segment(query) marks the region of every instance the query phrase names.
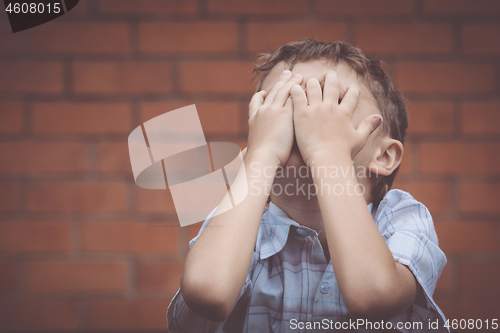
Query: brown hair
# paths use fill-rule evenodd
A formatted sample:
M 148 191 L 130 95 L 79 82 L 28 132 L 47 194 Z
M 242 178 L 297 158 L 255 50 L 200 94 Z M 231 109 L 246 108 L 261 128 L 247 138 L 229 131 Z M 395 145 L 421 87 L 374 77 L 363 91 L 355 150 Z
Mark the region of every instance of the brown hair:
M 281 62 L 285 62 L 292 68 L 297 63 L 312 60 L 325 59 L 335 64 L 344 63 L 354 70 L 363 83 L 368 87 L 376 101 L 384 121 L 382 127 L 383 132 L 404 144 L 405 133 L 408 126 L 408 115 L 403 95 L 395 89 L 394 84 L 381 67 L 381 62 L 368 56 L 360 49 L 355 47 L 348 43 L 339 41 L 338 42 L 324 43 L 308 38 L 285 44 L 273 52 L 260 54 L 257 58 L 254 68 L 254 77 L 261 76 L 257 86 L 257 91 L 261 89 L 262 83 L 274 66 Z M 375 208 L 380 202 L 391 187 L 399 170 L 399 166 L 391 175 L 378 177 L 372 189 L 372 199 Z

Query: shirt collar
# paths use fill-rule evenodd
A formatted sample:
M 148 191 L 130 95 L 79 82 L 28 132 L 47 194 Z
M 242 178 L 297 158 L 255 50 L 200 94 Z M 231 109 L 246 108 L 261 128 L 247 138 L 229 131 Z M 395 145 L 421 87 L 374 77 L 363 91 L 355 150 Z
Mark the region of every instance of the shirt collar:
M 260 259 L 266 259 L 281 251 L 284 247 L 287 241 L 290 232 L 291 226 L 304 230 L 304 233 L 317 236 L 316 231 L 307 227 L 301 225 L 290 218 L 288 216 L 284 211 L 270 201 L 269 207 L 266 207 L 263 216 L 261 225 L 259 229 L 257 240 L 256 247 L 260 254 Z M 374 217 L 372 210 L 373 205 L 371 202 L 367 207 Z
M 291 225 L 298 227 L 300 226 L 297 222 L 289 218 L 286 213 L 270 201 L 269 205 L 264 212 L 261 225 L 259 229 L 256 246 L 260 253 L 260 259 L 266 259 L 281 251 L 285 245 L 287 241 Z

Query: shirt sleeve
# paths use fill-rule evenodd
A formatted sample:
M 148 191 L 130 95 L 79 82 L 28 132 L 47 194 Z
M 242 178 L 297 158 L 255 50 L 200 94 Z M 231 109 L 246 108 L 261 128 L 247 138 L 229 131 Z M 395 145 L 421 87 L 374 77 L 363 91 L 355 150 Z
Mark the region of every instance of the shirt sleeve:
M 449 332 L 444 326 L 446 319 L 432 297 L 439 277 L 447 261 L 446 256 L 438 245 L 438 240 L 430 213 L 424 205 L 413 198 L 410 194 L 399 190 L 385 201 L 385 206 L 380 212 L 379 216 L 376 220 L 378 225 L 395 260 L 409 268 L 424 292 L 427 301 L 426 308 L 413 304 L 406 313 L 401 314 L 394 321 L 404 322 L 409 320 L 423 323 L 422 332 Z M 429 322 L 437 322 L 437 330 L 429 330 Z
M 217 333 L 236 332 L 235 325 L 242 325 L 245 314 L 245 306 L 248 300 L 250 294 L 251 288 L 250 271 L 240 294 L 235 308 L 229 317 L 224 322 L 217 322 L 208 320 L 193 313 L 187 306 L 183 299 L 180 289 L 179 289 L 169 305 L 167 312 L 167 319 L 168 331 L 171 333 Z M 190 249 L 202 233 L 215 213 L 217 207 L 209 215 L 205 221 L 196 237 L 189 242 Z

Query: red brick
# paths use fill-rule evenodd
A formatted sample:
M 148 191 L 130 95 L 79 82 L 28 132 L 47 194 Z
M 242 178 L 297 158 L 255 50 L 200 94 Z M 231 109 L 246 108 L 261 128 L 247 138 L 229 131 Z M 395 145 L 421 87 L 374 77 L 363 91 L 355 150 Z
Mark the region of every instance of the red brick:
M 500 144 L 486 143 L 479 144 L 451 143 L 422 143 L 420 150 L 420 170 L 425 173 L 466 174 L 464 173 L 479 174 L 488 173 L 497 175 L 500 171 L 498 167 L 500 163 Z
M 462 116 L 462 132 L 468 134 L 489 134 L 500 133 L 500 128 L 498 125 L 500 122 L 500 103 L 465 103 L 462 107 L 461 118 Z
M 500 284 L 497 282 L 500 281 L 500 262 L 477 262 L 473 263 L 461 263 L 459 269 L 459 273 L 460 289 L 463 291 L 490 292 L 500 292 Z
M 316 3 L 317 11 L 321 13 L 325 12 L 333 14 L 362 14 L 366 15 L 385 14 L 408 14 L 413 12 L 413 1 L 409 0 L 381 0 L 376 2 L 368 0 L 338 0 L 334 1 L 328 0 L 317 0 Z
M 225 94 L 234 93 L 253 93 L 251 78 L 252 78 L 253 62 L 226 62 L 205 62 L 185 63 L 181 65 L 181 91 L 188 93 L 221 93 Z
M 248 1 L 240 0 L 208 0 L 208 12 L 221 13 L 244 14 L 297 14 L 304 13 L 306 9 L 306 0 L 277 0 L 273 1 L 259 0 Z
M 451 277 L 450 266 L 448 263 L 444 268 L 439 278 L 436 286 L 436 290 L 447 290 L 451 289 Z
M 152 213 L 164 213 L 176 214 L 176 213 L 172 198 L 169 190 L 154 190 L 144 189 L 137 187 L 137 210 L 141 212 Z
M 239 133 L 239 107 L 238 103 L 226 102 L 219 103 L 215 102 L 202 102 L 200 103 L 196 103 L 196 108 L 205 134 L 220 134 Z M 194 103 L 190 102 L 154 102 L 150 103 L 145 103 L 141 104 L 141 122 L 144 122 L 162 114 Z
M 56 252 L 69 250 L 70 238 L 70 231 L 69 224 L 65 222 L 4 222 L 0 224 L 0 251 L 15 252 Z
M 99 10 L 103 12 L 128 13 L 134 14 L 141 13 L 166 14 L 195 13 L 197 12 L 197 0 L 175 0 L 171 1 L 157 0 L 143 0 L 139 2 L 135 0 L 101 0 L 99 3 Z
M 500 205 L 498 205 L 498 193 L 500 193 L 500 184 L 496 183 L 466 183 L 459 186 L 459 208 L 460 212 L 469 213 L 475 212 L 478 213 L 500 213 Z
M 85 308 L 86 318 L 84 327 L 89 330 L 115 330 L 128 331 L 132 330 L 139 331 L 155 330 L 160 331 L 167 331 L 166 313 L 170 300 L 166 301 L 112 301 L 88 302 Z
M 127 24 L 123 23 L 78 22 L 66 23 L 51 23 L 50 24 L 42 25 L 34 31 L 28 30 L 26 34 L 29 51 L 36 51 L 54 53 L 70 53 L 81 54 L 104 53 L 125 53 L 129 51 L 129 32 Z
M 427 53 L 431 54 L 440 53 L 449 53 L 453 51 L 452 36 L 451 26 L 444 24 L 434 24 L 413 23 L 409 24 L 357 24 L 355 36 L 356 45 L 366 52 L 371 53 Z
M 494 70 L 493 66 L 486 64 L 443 63 L 399 63 L 396 65 L 397 81 L 398 87 L 402 92 L 409 93 L 477 93 L 490 92 L 494 90 L 495 84 Z
M 124 141 L 119 143 L 111 142 L 106 142 L 98 144 L 98 168 L 99 172 L 108 173 L 124 173 L 132 175 L 132 172 L 129 154 L 127 142 Z
M 89 3 L 87 2 L 78 2 L 78 5 L 71 9 L 71 15 L 74 16 L 79 15 L 83 16 L 87 14 L 88 14 L 89 8 Z
M 326 23 L 301 22 L 297 23 L 249 23 L 247 29 L 247 46 L 248 50 L 253 52 L 260 51 L 271 51 L 289 42 L 309 37 L 324 42 L 336 41 L 345 39 L 345 25 L 338 23 Z
M 462 14 L 466 15 L 483 14 L 494 15 L 500 13 L 500 3 L 495 0 L 424 0 L 424 12 L 428 13 L 451 14 Z
M 500 54 L 500 42 L 499 38 L 497 38 L 500 34 L 500 25 L 467 25 L 463 27 L 463 42 L 462 44 L 464 54 Z
M 21 173 L 26 173 L 69 172 L 82 172 L 86 170 L 86 145 L 75 143 L 47 143 L 21 142 L 19 143 L 0 143 L 0 156 L 3 156 L 3 161 L 0 165 L 0 172 Z
M 31 291 L 70 291 L 75 292 L 110 291 L 124 291 L 127 284 L 127 265 L 123 263 L 97 262 L 34 262 L 27 265 L 27 289 Z
M 3 16 L 0 16 L 0 28 L 5 28 L 3 29 L 7 30 L 11 27 L 10 26 L 7 14 Z
M 427 103 L 423 102 L 419 103 L 411 103 L 408 105 L 409 113 L 409 126 L 407 132 L 409 134 L 451 134 L 453 131 L 453 105 L 450 103 L 443 103 L 435 102 Z
M 0 73 L 2 73 L 0 80 L 0 90 L 2 91 L 16 93 L 24 92 L 33 93 L 61 93 L 63 86 L 63 72 L 61 64 L 54 62 L 16 62 L 8 63 L 4 62 L 0 64 Z
M 21 103 L 13 102 L 0 102 L 0 133 L 20 133 L 23 129 L 23 111 Z
M 172 89 L 171 64 L 162 62 L 119 62 L 115 63 L 107 62 L 96 63 L 88 62 L 81 62 L 73 65 L 74 76 L 73 87 L 75 92 L 81 94 L 94 94 L 145 93 L 167 93 Z
M 398 188 L 410 193 L 415 199 L 423 203 L 429 210 L 431 214 L 447 212 L 449 208 L 450 189 L 448 184 L 443 182 L 398 182 L 397 178 L 393 188 Z
M 77 330 L 78 325 L 77 312 L 77 308 L 76 303 L 64 301 L 22 301 L 8 302 L 0 302 L 0 331 L 44 331 L 48 332 L 52 331 L 70 331 Z
M 498 318 L 498 313 L 500 313 L 500 302 L 498 302 L 499 294 L 495 293 L 487 294 L 483 293 L 479 294 L 473 293 L 469 293 L 456 298 L 446 299 L 436 299 L 437 303 L 445 315 L 447 319 L 455 319 L 457 323 L 462 319 L 482 319 L 482 330 L 470 330 L 477 332 L 493 332 L 490 330 L 486 330 L 486 319 L 488 324 L 488 328 L 491 330 L 492 318 Z M 457 332 L 464 331 L 466 330 L 452 330 L 452 332 Z M 453 323 L 451 320 L 449 324 Z
M 440 248 L 447 253 L 452 252 L 493 252 L 498 251 L 499 247 L 500 227 L 498 224 L 489 222 L 462 222 L 455 221 L 451 222 L 440 222 L 435 224 L 436 232 L 437 232 L 440 244 Z
M 28 202 L 28 209 L 32 211 L 57 212 L 100 212 L 107 211 L 112 212 L 125 211 L 127 199 L 126 192 L 126 185 L 122 183 L 84 183 L 76 182 L 74 183 L 39 183 L 30 185 L 27 196 Z
M 0 50 L 3 54 L 8 53 L 19 51 L 22 47 L 22 43 L 19 34 L 12 34 L 10 26 L 8 22 L 7 15 L 5 20 L 0 20 L 0 31 L 1 37 Z
M 176 224 L 168 223 L 135 223 L 131 222 L 119 223 L 102 223 L 97 222 L 93 223 L 83 223 L 81 229 L 81 247 L 83 251 L 112 252 L 147 253 L 158 253 L 175 254 L 177 247 L 177 237 L 179 228 Z
M 237 27 L 235 23 L 229 22 L 213 22 L 175 23 L 156 22 L 152 23 L 143 23 L 139 25 L 139 51 L 146 53 L 211 53 L 232 52 L 237 50 Z
M 132 129 L 130 105 L 126 103 L 38 103 L 33 106 L 33 129 L 35 133 L 66 134 L 97 134 L 120 133 L 127 133 Z
M 2 182 L 0 185 L 1 189 L 0 194 L 0 211 L 8 211 L 17 210 L 19 207 L 19 198 L 20 194 L 19 185 L 15 183 L 7 182 L 8 183 Z
M 137 286 L 138 290 L 143 292 L 154 291 L 162 291 L 175 293 L 180 288 L 180 279 L 183 268 L 183 262 L 144 262 L 137 265 Z
M 0 263 L 0 270 L 3 274 L 0 274 L 0 292 L 5 292 L 14 291 L 18 290 L 20 286 L 21 276 L 21 269 L 18 263 L 14 262 L 9 262 L 5 261 Z

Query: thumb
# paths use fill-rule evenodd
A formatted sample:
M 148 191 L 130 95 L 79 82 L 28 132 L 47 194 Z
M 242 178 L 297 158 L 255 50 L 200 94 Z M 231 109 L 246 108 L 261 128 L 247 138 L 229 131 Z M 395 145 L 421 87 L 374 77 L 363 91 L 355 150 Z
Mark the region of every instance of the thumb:
M 249 104 L 249 119 L 253 117 L 257 112 L 258 108 L 263 104 L 264 100 L 265 97 L 267 93 L 265 90 L 261 90 L 253 95 Z
M 376 130 L 381 124 L 382 122 L 382 118 L 380 115 L 376 114 L 377 115 L 371 115 L 367 117 L 357 126 L 356 131 L 357 132 L 359 137 L 365 142 L 370 134 Z

